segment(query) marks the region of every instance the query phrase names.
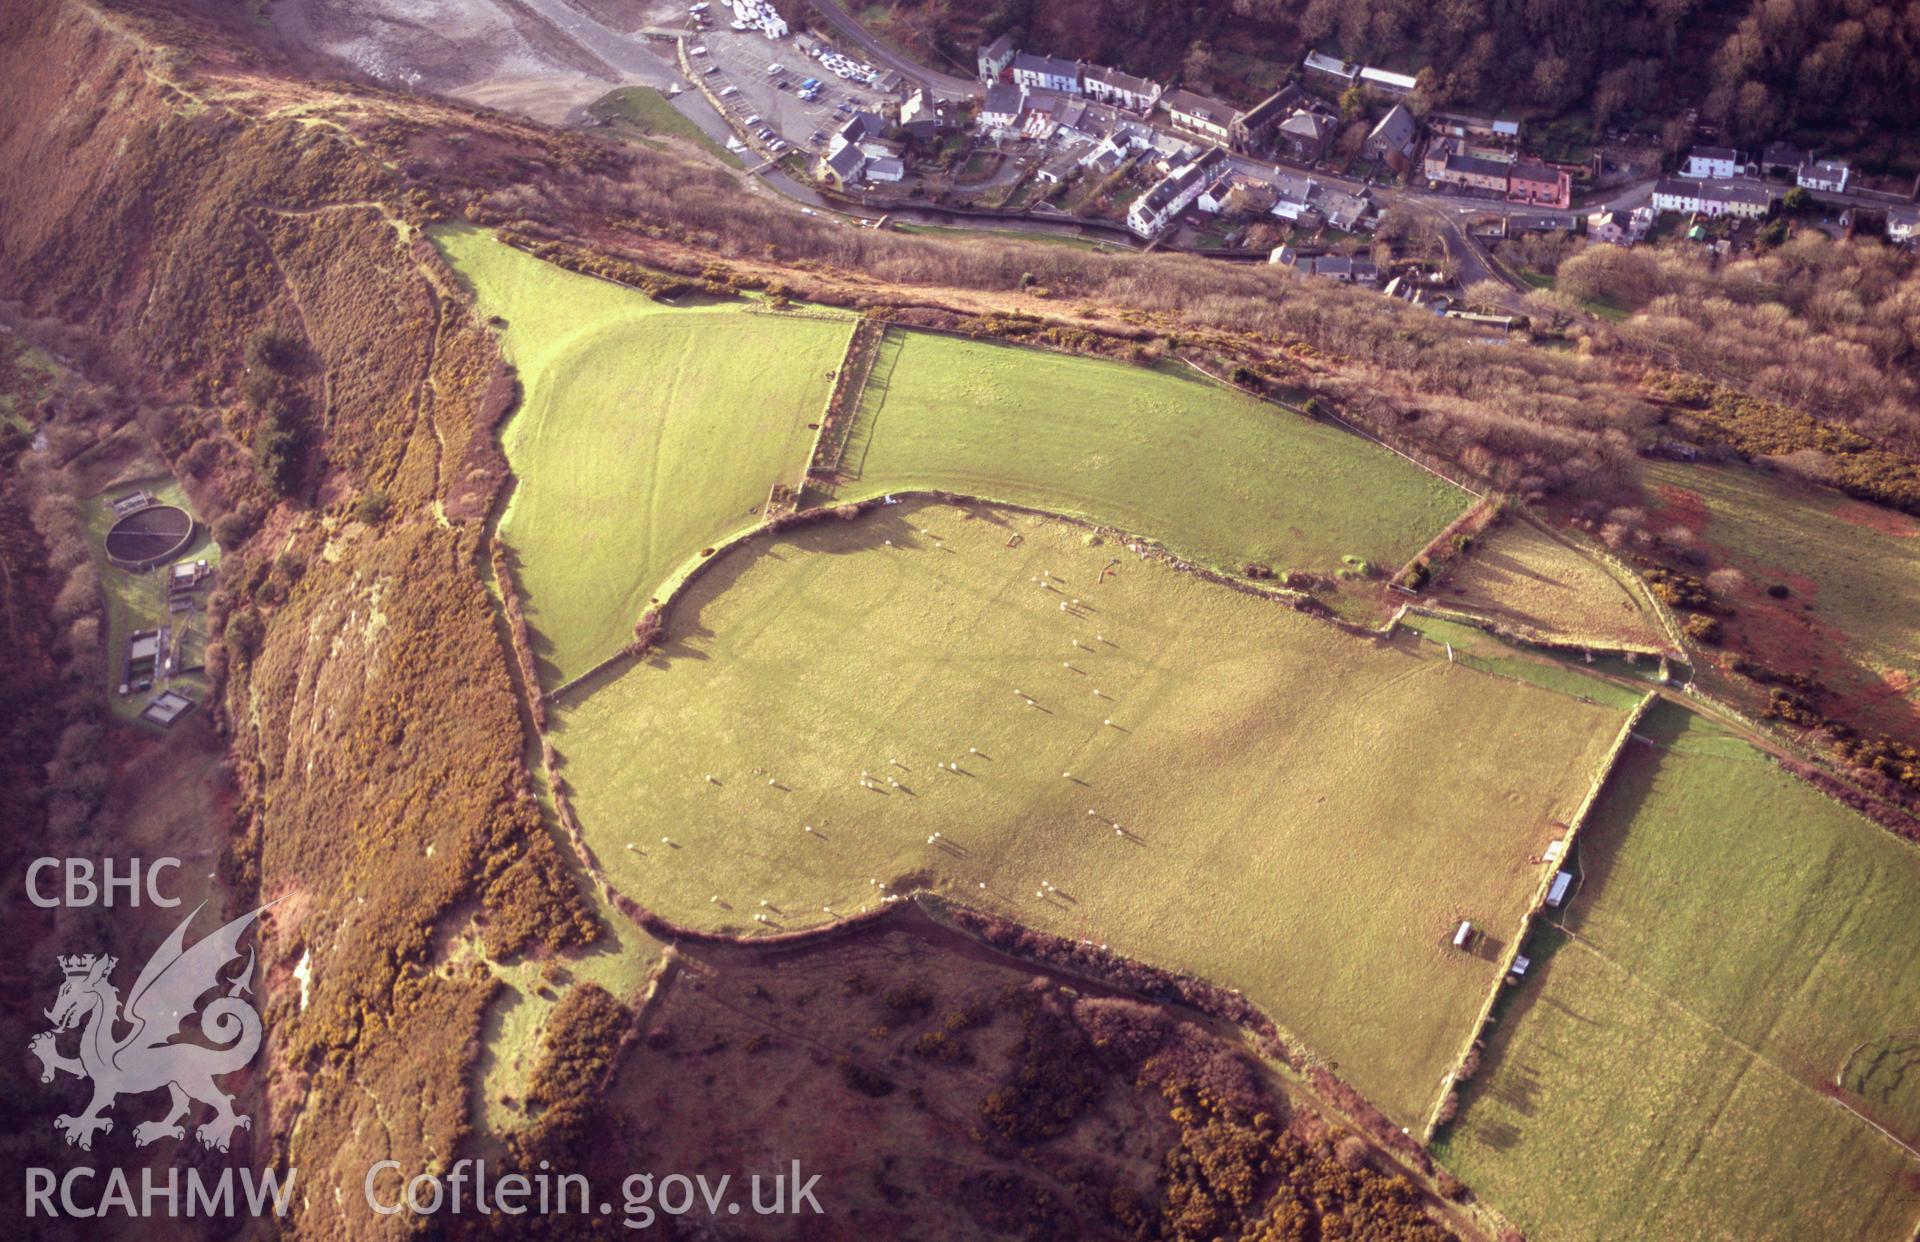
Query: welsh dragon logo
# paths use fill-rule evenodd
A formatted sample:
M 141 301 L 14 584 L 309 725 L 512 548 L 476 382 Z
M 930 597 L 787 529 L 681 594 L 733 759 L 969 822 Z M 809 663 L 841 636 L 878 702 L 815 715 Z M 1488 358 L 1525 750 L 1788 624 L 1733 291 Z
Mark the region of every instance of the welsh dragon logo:
M 250 1118 L 233 1111 L 232 1097 L 220 1090 L 215 1079 L 248 1065 L 260 1046 L 263 1025 L 254 1007 L 238 998 L 250 991 L 255 958 L 248 948 L 245 969 L 223 981 L 221 971 L 240 956 L 238 942 L 265 907 L 233 920 L 188 948 L 184 938 L 198 907 L 181 922 L 142 969 L 123 1006 L 111 981 L 116 958 L 86 954 L 59 958 L 65 978 L 53 1007 L 44 1013 L 55 1025 L 30 1041 L 29 1049 L 42 1062 L 42 1083 L 63 1071 L 92 1081 L 94 1096 L 81 1115 L 60 1115 L 54 1123 L 71 1144 L 90 1151 L 95 1133 L 110 1131 L 114 1122 L 106 1113 L 121 1095 L 139 1095 L 166 1087 L 171 1097 L 165 1117 L 138 1123 L 133 1132 L 137 1145 L 185 1135 L 181 1122 L 196 1102 L 211 1105 L 216 1113 L 195 1132 L 205 1146 L 226 1151 L 235 1128 L 250 1127 Z M 210 1044 L 173 1042 L 187 1017 L 196 1016 L 199 1032 Z M 81 1026 L 77 1058 L 61 1055 L 56 1044 L 60 1035 Z M 222 987 L 224 992 L 200 1005 L 200 997 Z

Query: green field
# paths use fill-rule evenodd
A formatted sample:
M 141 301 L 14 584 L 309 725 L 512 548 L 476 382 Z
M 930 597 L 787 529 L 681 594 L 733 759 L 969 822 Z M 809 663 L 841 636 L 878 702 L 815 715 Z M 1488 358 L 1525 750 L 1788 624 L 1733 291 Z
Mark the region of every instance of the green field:
M 472 283 L 483 312 L 505 318 L 504 347 L 523 384 L 523 399 L 502 437 L 518 483 L 500 524 L 549 686 L 576 676 L 619 650 L 654 594 L 691 558 L 756 523 L 773 482 L 798 483 L 804 474 L 814 436 L 853 322 L 750 312 L 742 302 L 683 309 L 664 306 L 637 292 L 545 263 L 471 229 L 450 229 L 434 238 L 464 279 Z
M 886 336 L 849 442 L 844 469 L 857 478 L 840 491 L 861 497 L 901 489 L 942 488 L 1110 523 L 1212 567 L 1235 571 L 1250 560 L 1282 570 L 1338 571 L 1343 556 L 1359 556 L 1391 573 L 1410 558 L 1469 503 L 1466 494 L 1375 445 L 1325 423 L 1313 422 L 1222 387 L 1164 371 L 897 329 Z
M 1920 1215 L 1920 1159 L 1827 1096 L 1838 1075 L 1841 1100 L 1920 1148 L 1920 894 L 1920 853 L 1775 767 L 1745 743 L 1670 704 L 1653 712 L 1640 730 L 1656 744 L 1631 744 L 1580 841 L 1582 880 L 1566 919 L 1574 937 L 1542 936 L 1540 966 L 1499 1017 L 1481 1080 L 1440 1152 L 1457 1171 L 1538 1239 L 1615 1237 L 1906 1238 Z
M 166 569 L 135 575 L 112 565 L 105 556 L 105 536 L 114 524 L 110 501 L 143 489 L 163 503 L 194 512 L 182 487 L 170 476 L 127 481 L 92 499 L 87 505 L 88 543 L 99 571 L 106 608 L 106 625 L 103 635 L 106 665 L 103 673 L 108 702 L 115 716 L 133 721 L 154 697 L 171 686 L 204 704 L 208 682 L 200 674 L 185 674 L 166 679 L 156 677 L 151 692 L 122 697 L 118 692 L 126 659 L 128 636 L 132 631 L 169 625 L 185 629 L 185 651 L 203 653 L 207 639 L 204 607 L 189 614 L 168 613 Z M 205 524 L 197 524 L 194 540 L 177 560 L 205 560 L 217 568 L 220 550 L 209 536 Z
M 875 882 L 932 890 L 1242 989 L 1405 1125 L 1422 1119 L 1495 973 L 1494 960 L 1540 877 L 1535 856 L 1584 794 L 1625 713 L 1456 665 L 1412 636 L 1391 644 L 1359 639 L 1281 606 L 1136 557 L 1065 522 L 1004 511 L 911 502 L 750 542 L 716 560 L 675 603 L 661 653 L 554 711 L 552 734 L 582 827 L 610 881 L 642 904 L 690 925 L 752 929 L 760 912 L 781 928 L 808 927 L 880 900 Z M 1448 937 L 1463 917 L 1492 933 L 1476 956 L 1452 952 Z

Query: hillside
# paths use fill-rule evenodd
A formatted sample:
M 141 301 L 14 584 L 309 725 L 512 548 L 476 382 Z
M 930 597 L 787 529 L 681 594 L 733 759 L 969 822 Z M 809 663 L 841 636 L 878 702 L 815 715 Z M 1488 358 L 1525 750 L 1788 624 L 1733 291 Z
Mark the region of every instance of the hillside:
M 1442 13 L 1400 0 L 1193 0 L 1147 5 L 1127 0 L 1011 0 L 989 9 L 935 3 L 871 7 L 862 14 L 877 30 L 936 62 L 965 73 L 977 45 L 1009 31 L 1032 51 L 1096 61 L 1250 105 L 1298 63 L 1305 48 L 1339 51 L 1351 59 L 1423 74 L 1421 98 L 1432 105 L 1519 110 L 1546 118 L 1575 112 L 1599 126 L 1640 115 L 1657 124 L 1690 103 L 1740 137 L 1762 136 L 1774 125 L 1836 131 L 1870 123 L 1899 125 L 1920 83 L 1920 19 L 1909 9 L 1823 0 L 1784 5 L 1738 0 L 1675 5 L 1645 0 L 1599 6 L 1568 2 L 1512 6 L 1477 0 L 1448 5 Z

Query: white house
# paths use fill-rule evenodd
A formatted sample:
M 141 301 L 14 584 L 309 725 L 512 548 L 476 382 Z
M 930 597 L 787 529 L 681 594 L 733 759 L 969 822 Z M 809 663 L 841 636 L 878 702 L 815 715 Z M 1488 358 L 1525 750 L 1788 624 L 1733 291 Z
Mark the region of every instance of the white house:
M 867 179 L 873 182 L 898 183 L 904 178 L 905 170 L 903 162 L 899 158 L 885 157 L 867 161 L 865 172 Z
M 1215 167 L 1223 161 L 1225 152 L 1216 146 L 1194 161 L 1167 175 L 1134 201 L 1128 212 L 1128 226 L 1143 237 L 1157 236 L 1175 218 L 1195 201 L 1208 184 Z
M 1896 206 L 1888 209 L 1886 229 L 1888 240 L 1897 244 L 1912 242 L 1920 233 L 1920 207 L 1906 206 Z
M 1696 213 L 1711 217 L 1730 215 L 1746 218 L 1760 218 L 1768 214 L 1775 200 L 1774 193 L 1763 183 L 1749 179 L 1707 181 L 1682 178 L 1662 178 L 1655 184 L 1651 204 L 1656 212 Z
M 1745 169 L 1738 150 L 1727 148 L 1696 146 L 1689 151 L 1681 172 L 1681 176 L 1697 179 L 1726 179 L 1740 176 Z
M 1102 66 L 1085 66 L 1081 75 L 1084 93 L 1104 102 L 1133 111 L 1144 112 L 1151 109 L 1163 93 L 1164 87 L 1157 83 Z
M 1629 213 L 1620 211 L 1600 211 L 1589 214 L 1587 218 L 1587 235 L 1592 242 L 1623 245 L 1641 240 L 1650 229 L 1654 219 L 1652 207 L 1642 206 Z
M 1812 191 L 1845 193 L 1850 176 L 1850 166 L 1846 161 L 1826 160 L 1805 162 L 1797 171 L 1796 184 L 1800 187 Z
M 1009 73 L 1014 84 L 1029 90 L 1047 90 L 1065 94 L 1078 94 L 1082 92 L 1080 68 L 1076 62 L 1050 57 L 1023 53 L 1015 54 L 1010 64 Z
M 1003 33 L 989 44 L 977 50 L 977 73 L 982 82 L 992 84 L 999 81 L 1001 74 L 1011 62 L 1018 50 L 1011 35 Z
M 1025 109 L 1025 91 L 1017 85 L 996 84 L 989 87 L 976 118 L 979 127 L 988 131 L 1013 129 Z
M 1167 112 L 1173 126 L 1224 144 L 1230 140 L 1233 124 L 1240 114 L 1229 105 L 1183 89 L 1174 89 L 1163 93 L 1158 105 Z

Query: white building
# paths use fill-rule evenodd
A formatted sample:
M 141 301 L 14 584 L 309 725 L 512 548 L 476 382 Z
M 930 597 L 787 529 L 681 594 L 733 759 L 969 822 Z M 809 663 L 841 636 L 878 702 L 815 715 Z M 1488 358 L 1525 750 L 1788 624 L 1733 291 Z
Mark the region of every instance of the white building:
M 1888 209 L 1886 225 L 1888 240 L 1897 244 L 1912 242 L 1920 233 L 1920 207 L 1904 206 L 1896 206 Z
M 1651 205 L 1656 212 L 1677 212 L 1715 217 L 1729 215 L 1747 218 L 1760 218 L 1768 214 L 1775 200 L 1774 192 L 1763 183 L 1748 179 L 1707 181 L 1682 178 L 1663 178 L 1655 184 Z
M 1850 176 L 1850 165 L 1844 161 L 1819 160 L 1806 162 L 1797 170 L 1796 183 L 1799 187 L 1812 191 L 1820 191 L 1832 193 L 1845 193 Z
M 1223 161 L 1225 152 L 1216 146 L 1196 160 L 1165 176 L 1132 204 L 1128 213 L 1128 226 L 1142 237 L 1157 236 L 1167 225 L 1196 200 L 1209 183 L 1215 167 Z
M 1084 67 L 1081 77 L 1085 93 L 1104 102 L 1134 111 L 1143 112 L 1150 110 L 1159 99 L 1164 89 L 1161 84 L 1101 66 Z
M 979 127 L 988 131 L 1006 130 L 1014 128 L 1025 109 L 1025 93 L 1019 86 L 996 84 L 988 88 L 976 119 Z
M 1681 172 L 1682 176 L 1695 179 L 1727 179 L 1740 176 L 1744 171 L 1744 165 L 1737 150 L 1717 147 L 1697 146 L 1689 151 Z
M 1082 92 L 1080 66 L 1075 62 L 1052 57 L 1034 55 L 1022 52 L 1015 55 L 1010 64 L 1009 73 L 1014 84 L 1029 90 L 1044 90 L 1067 94 L 1078 94 Z

